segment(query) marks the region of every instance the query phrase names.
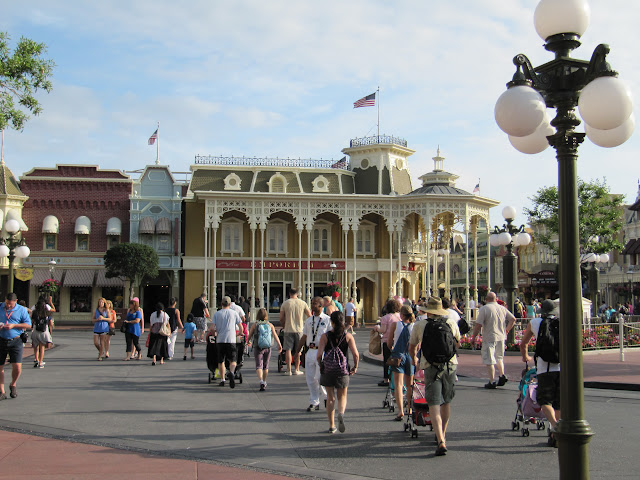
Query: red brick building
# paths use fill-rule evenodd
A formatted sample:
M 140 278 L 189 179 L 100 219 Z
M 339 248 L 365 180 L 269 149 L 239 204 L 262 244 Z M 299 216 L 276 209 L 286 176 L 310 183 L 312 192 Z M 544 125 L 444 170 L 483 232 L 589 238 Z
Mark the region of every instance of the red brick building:
M 129 240 L 129 200 L 132 190 L 132 180 L 121 171 L 101 169 L 91 165 L 58 165 L 54 168 L 35 168 L 20 177 L 20 190 L 30 198 L 24 204 L 22 216 L 29 229 L 23 236 L 31 250 L 31 255 L 22 264 L 34 267 L 29 299 L 32 304 L 38 296 L 37 287 L 50 277 L 50 260 L 55 260 L 54 278 L 63 284 L 56 300 L 60 318 L 67 320 L 88 319 L 87 312 L 93 311 L 97 304 L 97 299 L 103 296 L 119 305 L 122 301 L 124 283 L 118 279 L 105 279 L 103 256 L 108 248 L 121 242 Z

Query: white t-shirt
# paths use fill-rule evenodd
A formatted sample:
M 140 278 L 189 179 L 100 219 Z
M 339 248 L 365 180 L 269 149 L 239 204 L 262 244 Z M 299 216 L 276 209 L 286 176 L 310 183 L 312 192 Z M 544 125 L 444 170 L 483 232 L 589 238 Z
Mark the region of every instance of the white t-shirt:
M 550 364 L 539 357 L 536 357 L 536 363 L 537 373 L 558 372 L 560 371 L 560 363 L 550 363 Z M 532 331 L 536 339 L 537 339 L 542 318 L 538 317 L 530 321 Z
M 153 312 L 150 317 L 150 325 L 152 325 L 156 323 L 168 322 L 169 320 L 168 314 L 165 313 L 167 312 L 161 312 L 160 316 L 157 315 L 157 312 Z
M 452 320 L 457 324 L 460 319 L 460 315 L 454 310 L 450 308 L 451 309 L 447 309 L 448 313 L 448 318 Z
M 330 317 L 323 313 L 318 316 L 313 315 L 305 320 L 305 323 L 303 329 L 303 335 L 306 335 L 306 345 L 308 346 L 313 343 L 317 347 L 323 334 L 332 329 Z
M 351 302 L 348 302 L 345 307 L 345 316 L 352 317 L 353 317 L 356 309 L 355 305 Z
M 230 309 L 231 309 L 236 312 L 241 319 L 245 317 L 245 313 L 243 309 L 238 305 L 233 302 L 230 305 Z

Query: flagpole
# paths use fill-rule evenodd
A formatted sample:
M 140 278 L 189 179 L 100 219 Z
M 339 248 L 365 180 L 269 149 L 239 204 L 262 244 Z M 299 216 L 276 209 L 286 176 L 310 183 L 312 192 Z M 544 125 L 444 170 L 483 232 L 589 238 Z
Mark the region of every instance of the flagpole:
M 158 134 L 156 139 L 157 151 L 156 165 L 158 165 L 160 164 L 159 159 L 159 121 L 157 130 Z
M 377 124 L 378 130 L 378 143 L 380 140 L 379 141 L 380 133 L 380 90 L 379 85 L 377 90 L 377 94 L 378 116 L 378 120 Z

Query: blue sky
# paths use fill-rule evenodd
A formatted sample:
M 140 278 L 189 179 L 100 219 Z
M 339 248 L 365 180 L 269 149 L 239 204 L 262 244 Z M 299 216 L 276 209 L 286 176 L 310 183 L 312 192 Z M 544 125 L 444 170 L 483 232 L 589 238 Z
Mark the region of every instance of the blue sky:
M 350 139 L 376 133 L 377 108 L 353 108 L 353 102 L 381 87 L 381 133 L 403 137 L 416 152 L 410 159 L 414 188 L 420 187 L 418 177 L 430 170 L 439 144 L 448 170 L 460 175 L 458 186 L 471 192 L 480 177 L 481 194 L 503 202 L 492 213 L 492 224 L 500 223 L 502 206 L 511 204 L 521 211 L 538 188 L 557 182 L 557 165 L 552 148 L 533 156 L 516 152 L 492 119 L 495 102 L 514 73 L 512 58 L 519 53 L 527 54 L 535 66 L 552 59 L 534 30 L 533 15 L 538 0 L 464 0 L 449 2 L 355 0 L 351 1 L 244 1 L 198 0 L 179 2 L 137 0 L 96 2 L 32 0 L 28 2 L 4 2 L 0 28 L 17 40 L 21 35 L 48 44 L 48 56 L 56 62 L 52 93 L 39 95 L 45 111 L 28 122 L 23 132 L 5 131 L 5 161 L 17 176 L 36 166 L 51 166 L 57 163 L 84 163 L 126 170 L 138 169 L 155 161 L 155 148 L 146 143 L 160 121 L 160 159 L 175 171 L 187 171 L 196 154 L 339 159 Z M 610 43 L 609 61 L 635 93 L 635 111 L 640 93 L 640 69 L 633 51 L 640 43 L 640 2 L 617 0 L 591 0 L 591 23 L 575 56 L 587 60 L 598 43 Z M 624 194 L 630 203 L 635 199 L 640 171 L 635 173 L 640 145 L 636 134 L 621 147 L 603 150 L 587 141 L 580 147 L 579 174 L 583 179 L 606 178 L 613 192 Z

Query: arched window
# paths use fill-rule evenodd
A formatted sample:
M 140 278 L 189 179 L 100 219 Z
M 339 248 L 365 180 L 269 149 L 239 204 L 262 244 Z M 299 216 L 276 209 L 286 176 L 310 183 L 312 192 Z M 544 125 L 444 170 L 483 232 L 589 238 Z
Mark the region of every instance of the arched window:
M 268 183 L 269 187 L 269 191 L 272 193 L 285 193 L 287 184 L 286 178 L 279 172 L 276 172 L 270 179 Z
M 288 223 L 282 220 L 277 219 L 269 223 L 267 227 L 267 253 L 282 254 L 287 253 L 287 241 Z
M 223 220 L 221 234 L 222 247 L 221 249 L 222 253 L 242 253 L 243 249 L 243 228 L 244 222 L 235 218 L 229 218 L 231 219 Z
M 317 221 L 314 227 L 312 236 L 313 240 L 312 245 L 312 249 L 313 253 L 318 254 L 326 254 L 330 253 L 330 241 L 331 223 L 324 221 Z
M 364 255 L 373 255 L 375 252 L 375 244 L 374 240 L 375 224 L 371 222 L 363 221 L 360 225 L 358 229 L 356 237 L 357 253 Z

